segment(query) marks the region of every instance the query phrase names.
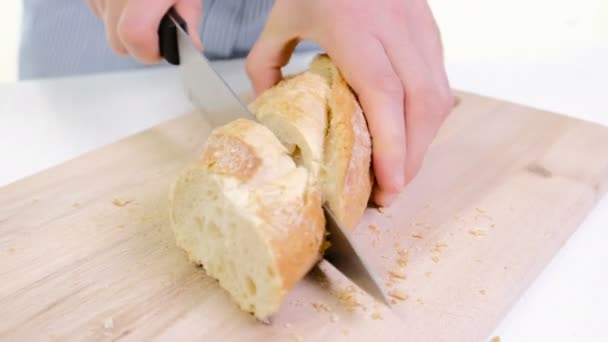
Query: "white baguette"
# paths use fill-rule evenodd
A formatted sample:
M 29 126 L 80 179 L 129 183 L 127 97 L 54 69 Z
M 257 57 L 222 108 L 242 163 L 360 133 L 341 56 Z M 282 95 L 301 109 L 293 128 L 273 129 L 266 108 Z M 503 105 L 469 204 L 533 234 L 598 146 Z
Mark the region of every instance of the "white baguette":
M 317 56 L 306 72 L 285 79 L 255 100 L 250 107 L 261 123 L 241 119 L 215 129 L 205 145 L 201 157 L 190 165 L 177 178 L 170 193 L 171 221 L 178 246 L 186 251 L 193 262 L 203 265 L 209 275 L 219 280 L 221 286 L 228 291 L 240 308 L 263 320 L 278 311 L 286 294 L 321 258 L 325 226 L 322 204 L 326 203 L 345 227 L 354 229 L 367 205 L 373 181 L 370 173 L 371 155 L 371 141 L 363 114 L 355 97 L 337 69 L 326 55 Z

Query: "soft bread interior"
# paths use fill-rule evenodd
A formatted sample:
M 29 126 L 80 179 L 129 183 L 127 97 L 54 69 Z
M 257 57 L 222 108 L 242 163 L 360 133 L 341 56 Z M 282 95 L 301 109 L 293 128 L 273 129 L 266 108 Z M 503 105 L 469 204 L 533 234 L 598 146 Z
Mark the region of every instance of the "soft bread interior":
M 267 128 L 251 121 L 238 120 L 214 131 L 208 141 L 200 159 L 183 172 L 174 184 L 171 193 L 171 220 L 178 246 L 187 252 L 191 260 L 203 266 L 208 274 L 218 280 L 242 310 L 250 312 L 260 319 L 264 319 L 278 310 L 286 291 L 310 269 L 318 259 L 324 231 L 324 223 L 320 199 L 311 186 L 308 171 L 303 167 L 297 167 L 282 145 Z
M 251 110 L 259 121 L 273 132 L 294 157 L 296 162 L 305 166 L 316 180 L 320 177 L 319 173 L 323 162 L 323 147 L 328 126 L 326 101 L 329 91 L 328 84 L 322 76 L 312 73 L 305 72 L 282 81 L 274 87 L 266 91 L 249 106 Z
M 259 223 L 245 210 L 237 209 L 239 200 L 234 201 L 220 189 L 222 182 L 217 180 L 214 176 L 199 170 L 192 170 L 177 183 L 175 191 L 179 195 L 175 198 L 174 225 L 177 245 L 187 251 L 192 261 L 203 266 L 207 274 L 218 280 L 222 288 L 228 291 L 231 296 L 242 310 L 254 313 L 259 317 L 265 317 L 273 312 L 279 306 L 284 290 L 276 261 L 265 235 L 258 230 Z M 234 198 L 241 194 L 233 194 Z

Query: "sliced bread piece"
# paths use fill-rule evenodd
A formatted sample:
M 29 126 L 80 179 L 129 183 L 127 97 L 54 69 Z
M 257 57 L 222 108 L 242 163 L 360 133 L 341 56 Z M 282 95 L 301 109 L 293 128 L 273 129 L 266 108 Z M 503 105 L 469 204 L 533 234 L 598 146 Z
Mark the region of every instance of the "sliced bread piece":
M 247 120 L 237 120 L 213 131 L 200 157 L 179 176 L 171 192 L 171 221 L 178 246 L 185 250 L 193 262 L 201 264 L 209 275 L 219 280 L 220 285 L 227 290 L 241 309 L 252 313 L 262 321 L 278 310 L 287 291 L 308 272 L 319 259 L 325 223 L 321 205 L 321 197 L 316 187 L 311 186 L 309 173 L 305 168 L 296 166 L 286 149 L 268 129 L 257 123 Z
M 371 173 L 371 139 L 362 110 L 355 96 L 337 68 L 327 55 L 320 55 L 314 59 L 309 70 L 283 80 L 279 84 L 260 95 L 249 107 L 260 122 L 269 128 L 290 151 L 295 151 L 296 161 L 300 150 L 303 165 L 309 168 L 321 188 L 324 200 L 341 225 L 350 230 L 355 228 L 368 204 L 373 184 Z

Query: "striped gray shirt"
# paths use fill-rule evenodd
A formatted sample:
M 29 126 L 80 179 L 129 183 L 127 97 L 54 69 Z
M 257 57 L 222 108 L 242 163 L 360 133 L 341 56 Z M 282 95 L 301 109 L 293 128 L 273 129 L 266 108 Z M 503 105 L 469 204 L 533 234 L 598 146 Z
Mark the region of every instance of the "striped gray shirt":
M 138 63 L 130 57 L 125 57 L 114 54 L 107 43 L 103 23 L 89 9 L 83 0 L 23 0 L 23 28 L 20 48 L 19 69 L 19 79 L 45 78 L 148 67 Z M 274 0 L 202 0 L 204 12 L 200 33 L 205 49 L 205 55 L 211 59 L 220 59 L 244 57 L 248 52 L 262 30 Z M 306 42 L 298 45 L 298 50 L 315 49 L 316 45 Z

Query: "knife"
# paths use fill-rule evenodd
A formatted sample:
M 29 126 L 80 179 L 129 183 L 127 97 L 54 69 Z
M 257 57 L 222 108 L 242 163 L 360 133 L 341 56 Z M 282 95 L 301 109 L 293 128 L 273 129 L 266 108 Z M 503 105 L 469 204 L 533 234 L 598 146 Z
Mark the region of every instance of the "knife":
M 213 68 L 208 60 L 193 44 L 187 32 L 187 26 L 184 20 L 172 7 L 162 19 L 158 30 L 160 55 L 170 64 L 177 65 L 182 84 L 192 104 L 204 114 L 207 121 L 214 127 L 221 126 L 239 118 L 257 120 L 227 84 Z M 378 301 L 388 305 L 388 301 L 380 287 L 379 279 L 371 271 L 355 244 L 350 238 L 348 233 L 337 222 L 332 212 L 324 205 L 324 210 L 330 246 L 324 253 L 324 258 L 354 283 Z
M 192 104 L 204 114 L 206 120 L 210 123 L 212 128 L 224 125 L 239 118 L 244 118 L 255 120 L 254 116 L 240 100 L 234 92 L 212 67 L 206 57 L 195 47 L 187 33 L 187 26 L 185 22 L 172 7 L 162 19 L 159 28 L 159 48 L 161 56 L 171 64 L 176 65 L 185 91 Z

